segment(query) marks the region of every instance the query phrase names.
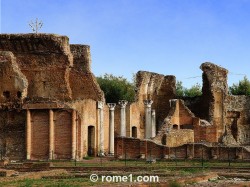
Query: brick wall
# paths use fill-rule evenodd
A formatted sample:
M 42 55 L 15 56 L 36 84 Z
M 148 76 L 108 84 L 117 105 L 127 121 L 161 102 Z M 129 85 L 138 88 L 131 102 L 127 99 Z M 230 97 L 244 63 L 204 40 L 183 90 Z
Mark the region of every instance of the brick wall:
M 250 159 L 250 152 L 244 148 L 240 147 L 227 147 L 211 146 L 207 146 L 203 144 L 193 143 L 195 144 L 187 144 L 177 147 L 169 147 L 157 144 L 150 140 L 141 140 L 136 138 L 120 137 L 115 137 L 115 158 L 125 158 L 125 153 L 127 159 L 135 159 L 139 158 L 143 153 L 147 159 L 151 158 L 160 159 L 164 158 L 165 156 L 169 156 L 172 158 L 184 159 L 189 158 L 201 159 L 202 157 L 205 159 L 212 159 L 216 154 L 217 159 L 226 160 L 229 158 L 232 159 L 242 159 L 241 155 L 243 155 L 243 159 Z
M 71 115 L 71 111 L 66 111 L 62 110 L 62 111 L 59 110 L 54 112 L 55 118 L 54 116 L 55 122 L 54 120 L 55 131 L 54 129 L 55 135 L 55 152 L 54 152 L 56 160 L 57 159 L 69 159 L 71 158 L 72 146 L 72 127 L 71 123 L 72 119 Z
M 49 151 L 49 111 L 47 110 L 33 110 L 31 113 L 31 121 L 32 133 L 31 140 L 32 138 L 31 155 L 31 159 L 35 160 L 38 159 L 48 159 Z
M 8 112 L 7 110 L 0 110 L 0 149 L 3 155 L 4 156 L 14 160 L 21 160 L 25 159 L 26 152 L 25 143 L 25 116 L 25 111 L 21 110 L 22 111 L 13 110 Z

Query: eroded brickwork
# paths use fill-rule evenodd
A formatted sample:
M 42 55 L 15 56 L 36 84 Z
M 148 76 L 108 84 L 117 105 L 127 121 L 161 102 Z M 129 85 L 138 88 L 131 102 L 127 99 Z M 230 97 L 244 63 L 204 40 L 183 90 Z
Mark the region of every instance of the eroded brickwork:
M 88 148 L 88 133 L 88 126 L 92 125 L 96 128 L 98 121 L 98 117 L 96 105 L 96 101 L 104 101 L 104 95 L 91 71 L 91 64 L 90 47 L 85 45 L 69 45 L 69 41 L 68 37 L 51 34 L 0 34 L 0 79 L 1 83 L 0 90 L 0 115 L 3 116 L 0 122 L 0 127 L 4 133 L 1 133 L 1 150 L 3 150 L 5 156 L 11 159 L 70 159 L 75 157 L 72 151 L 76 150 L 76 157 L 81 158 L 87 154 Z M 21 115 L 22 120 L 12 122 L 5 116 L 11 114 L 11 110 L 15 111 L 16 118 Z M 73 115 L 72 110 L 77 112 L 76 119 L 73 119 Z M 10 124 L 17 124 L 19 130 L 16 132 L 17 127 L 10 126 Z M 93 148 L 95 151 L 97 143 L 95 139 Z M 99 129 L 95 128 L 94 134 L 96 138 L 95 132 Z M 30 115 L 28 123 L 27 115 Z M 13 133 L 7 133 L 8 129 Z M 29 114 L 25 111 L 29 109 Z M 15 133 L 20 133 L 17 137 Z M 14 152 L 14 146 L 17 151 Z M 29 128 L 27 131 L 26 124 Z M 50 117 L 50 109 L 52 112 Z M 19 140 L 19 144 L 15 143 Z M 75 139 L 73 132 L 75 132 Z
M 69 45 L 69 37 L 50 34 L 0 34 L 0 148 L 4 157 L 17 160 L 29 159 L 36 160 L 59 159 L 81 159 L 88 154 L 93 156 L 109 153 L 109 137 L 110 129 L 109 108 L 105 102 L 104 95 L 91 71 L 91 64 L 90 47 L 86 45 Z M 122 121 L 121 112 L 121 106 L 117 103 L 114 113 L 114 134 L 117 139 L 115 146 L 116 157 L 122 157 L 127 156 L 132 158 L 145 157 L 161 158 L 166 157 L 193 158 L 199 158 L 202 151 L 207 158 L 226 157 L 227 149 L 222 146 L 230 145 L 229 152 L 232 158 L 244 157 L 249 159 L 249 149 L 240 145 L 250 146 L 250 96 L 234 96 L 228 95 L 227 70 L 212 63 L 206 62 L 201 65 L 203 81 L 202 96 L 193 98 L 185 98 L 178 100 L 176 94 L 176 79 L 173 75 L 166 76 L 151 72 L 139 71 L 136 76 L 137 80 L 137 88 L 136 101 L 126 105 L 123 111 L 125 115 L 126 126 L 122 131 L 126 137 L 135 137 L 133 138 L 120 138 Z M 200 145 L 204 142 L 212 146 Z M 152 124 L 156 122 L 156 129 Z
M 214 146 L 197 143 L 183 144 L 185 145 L 174 147 L 169 147 L 161 145 L 149 140 L 144 140 L 133 138 L 123 137 L 117 137 L 115 140 L 115 158 L 125 158 L 125 153 L 127 158 L 132 158 L 137 159 L 144 155 L 146 160 L 153 159 L 174 158 L 181 159 L 192 158 L 201 159 L 202 157 L 205 159 L 213 159 L 226 160 L 231 159 L 229 160 L 237 159 L 246 160 L 250 159 L 250 155 L 248 150 L 244 147 L 240 146 L 233 146 L 229 147 L 223 146 Z
M 140 113 L 140 123 L 141 135 L 142 133 L 144 136 L 145 120 L 144 114 L 145 112 L 144 100 L 149 99 L 153 101 L 152 108 L 153 109 L 155 109 L 156 113 L 156 130 L 160 129 L 162 124 L 164 120 L 168 114 L 170 109 L 169 102 L 169 100 L 174 98 L 176 97 L 175 92 L 176 88 L 175 86 L 176 80 L 174 76 L 168 75 L 170 76 L 165 76 L 160 74 L 149 72 L 143 71 L 139 71 L 136 76 L 137 80 L 137 94 L 136 99 Z

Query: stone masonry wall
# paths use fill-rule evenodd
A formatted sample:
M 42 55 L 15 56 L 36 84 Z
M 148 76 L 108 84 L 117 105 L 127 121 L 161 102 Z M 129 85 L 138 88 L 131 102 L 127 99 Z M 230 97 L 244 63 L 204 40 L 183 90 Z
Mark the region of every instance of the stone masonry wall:
M 225 131 L 225 125 L 224 127 L 226 112 L 226 107 L 224 107 L 225 100 L 228 93 L 227 79 L 227 75 L 228 71 L 225 69 L 214 64 L 207 62 L 202 64 L 200 68 L 202 69 L 203 73 L 202 78 L 203 76 L 202 101 L 202 110 L 206 112 L 202 113 L 206 115 L 202 116 L 198 116 L 216 126 L 216 140 L 214 141 L 221 141 L 223 135 Z
M 125 158 L 125 154 L 127 159 L 137 159 L 144 155 L 145 155 L 145 159 L 151 159 L 174 158 L 181 159 L 192 158 L 201 159 L 203 154 L 203 159 L 213 159 L 215 158 L 221 160 L 228 160 L 228 154 L 230 160 L 235 159 L 241 159 L 246 160 L 250 159 L 250 152 L 243 147 L 238 146 L 232 147 L 207 146 L 202 144 L 187 144 L 177 147 L 173 147 L 173 148 L 157 144 L 155 142 L 148 140 L 142 140 L 135 138 L 116 137 L 115 142 L 115 158 Z
M 16 59 L 12 52 L 8 52 L 0 51 L 0 83 L 1 81 L 0 88 L 0 103 L 6 103 L 12 101 L 12 102 L 19 101 L 26 97 L 27 93 L 28 83 L 26 78 L 20 70 L 16 61 Z
M 227 113 L 226 114 L 226 123 L 225 121 L 226 129 L 226 135 L 224 136 L 224 140 L 226 144 L 230 144 L 234 143 L 241 144 L 245 145 L 250 144 L 250 97 L 248 96 L 233 96 L 231 95 L 227 97 L 225 105 Z
M 140 128 L 144 130 L 145 121 L 144 117 L 145 113 L 145 107 L 143 101 L 144 100 L 149 99 L 153 100 L 152 109 L 156 109 L 156 130 L 160 129 L 160 128 L 163 123 L 166 116 L 168 115 L 170 107 L 169 104 L 169 100 L 175 98 L 175 83 L 176 81 L 174 76 L 168 75 L 170 76 L 165 76 L 160 74 L 143 71 L 139 71 L 136 76 L 137 81 L 137 85 L 136 85 L 138 89 L 137 92 L 136 101 L 138 102 L 138 106 L 140 111 Z
M 0 80 L 6 84 L 0 84 L 0 115 L 5 115 L 5 112 L 11 113 L 10 109 L 15 109 L 16 114 L 19 112 L 23 119 L 23 124 L 22 135 L 17 136 L 22 139 L 16 150 L 22 150 L 18 153 L 9 147 L 16 146 L 15 140 L 6 142 L 7 138 L 11 139 L 12 135 L 8 134 L 8 137 L 2 138 L 2 145 L 5 152 L 5 157 L 9 151 L 14 154 L 15 159 L 23 159 L 25 154 L 25 129 L 26 109 L 32 108 L 34 110 L 45 110 L 50 108 L 57 109 L 76 110 L 79 115 L 81 123 L 81 131 L 78 131 L 79 137 L 82 141 L 82 145 L 78 143 L 83 151 L 83 155 L 87 155 L 88 145 L 88 126 L 94 126 L 94 149 L 96 149 L 98 144 L 98 116 L 96 104 L 97 101 L 104 101 L 104 95 L 91 71 L 90 65 L 91 61 L 90 50 L 89 46 L 83 45 L 69 45 L 69 37 L 52 34 L 0 34 Z M 42 113 L 36 117 L 42 120 L 33 121 L 33 131 L 36 135 L 33 136 L 34 141 L 38 142 L 37 146 L 33 143 L 33 157 L 31 152 L 31 158 L 47 159 L 48 155 L 48 137 L 43 137 L 43 135 L 48 134 L 48 129 L 40 127 L 43 124 L 49 125 Z M 67 144 L 71 144 L 71 137 L 70 132 L 65 137 L 55 136 L 55 142 L 64 142 L 65 146 L 64 150 L 57 149 L 57 158 L 71 158 L 71 150 Z M 9 123 L 1 121 L 0 128 L 5 128 Z M 108 121 L 106 120 L 104 126 L 108 130 Z M 44 142 L 43 148 L 39 146 L 39 142 Z M 65 127 L 73 124 L 65 122 Z M 105 137 L 108 131 L 104 131 Z M 0 133 L 1 137 L 6 136 Z
M 19 111 L 11 110 L 13 111 L 4 110 L 0 110 L 0 150 L 3 155 L 4 156 L 14 160 L 19 159 L 17 160 L 22 159 L 21 160 L 25 159 L 26 148 L 25 147 L 25 129 L 26 117 L 25 119 L 26 113 L 23 111 Z

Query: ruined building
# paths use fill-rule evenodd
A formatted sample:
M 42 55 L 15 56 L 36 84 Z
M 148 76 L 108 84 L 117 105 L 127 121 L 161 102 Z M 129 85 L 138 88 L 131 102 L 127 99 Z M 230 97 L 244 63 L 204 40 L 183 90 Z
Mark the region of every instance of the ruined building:
M 177 98 L 176 93 L 176 79 L 173 75 L 166 76 L 154 73 L 141 71 L 137 73 L 137 92 L 136 101 L 132 103 L 122 100 L 118 103 L 105 103 L 104 95 L 91 71 L 90 47 L 85 45 L 70 45 L 68 37 L 51 34 L 0 34 L 0 148 L 2 156 L 15 160 L 81 159 L 88 155 L 94 156 L 99 155 L 111 155 L 122 156 L 125 146 L 132 158 L 144 154 L 148 141 L 159 157 L 163 157 L 167 148 L 175 147 L 186 145 L 186 155 L 192 152 L 192 157 L 199 153 L 199 149 L 195 151 L 188 145 L 203 142 L 212 146 L 217 145 L 244 146 L 245 154 L 250 155 L 247 148 L 250 144 L 250 98 L 246 96 L 234 96 L 228 95 L 227 76 L 228 70 L 211 63 L 203 63 L 201 67 L 203 74 L 203 81 L 202 96 L 193 98 Z M 213 156 L 216 150 L 209 150 Z
M 69 45 L 68 37 L 48 34 L 26 34 L 22 35 L 2 34 L 0 37 L 0 101 L 0 147 L 4 155 L 12 159 L 70 159 L 81 158 L 88 153 L 88 143 L 95 145 L 95 133 L 99 123 L 99 112 L 97 108 L 97 101 L 104 102 L 104 96 L 90 70 L 91 63 L 89 46 L 83 45 Z M 91 136 L 89 140 L 87 135 L 88 131 Z

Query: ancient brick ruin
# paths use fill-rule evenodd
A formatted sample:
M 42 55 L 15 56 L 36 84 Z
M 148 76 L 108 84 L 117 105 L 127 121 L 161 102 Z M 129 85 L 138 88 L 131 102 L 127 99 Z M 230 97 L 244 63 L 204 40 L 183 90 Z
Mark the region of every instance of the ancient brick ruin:
M 137 92 L 136 101 L 132 103 L 123 100 L 118 103 L 105 103 L 104 95 L 91 71 L 91 64 L 90 47 L 85 45 L 70 45 L 68 37 L 51 34 L 0 34 L 0 148 L 2 156 L 13 160 L 29 160 L 82 159 L 86 156 L 111 155 L 118 157 L 123 157 L 125 152 L 132 158 L 143 158 L 151 153 L 157 158 L 170 158 L 174 151 L 181 158 L 197 158 L 201 153 L 201 148 L 205 150 L 207 158 L 224 158 L 229 149 L 232 158 L 250 158 L 250 96 L 233 96 L 228 94 L 227 76 L 228 70 L 211 63 L 205 63 L 201 65 L 203 80 L 202 96 L 191 98 L 177 98 L 175 89 L 176 79 L 173 75 L 166 76 L 155 73 L 141 71 L 137 72 Z

